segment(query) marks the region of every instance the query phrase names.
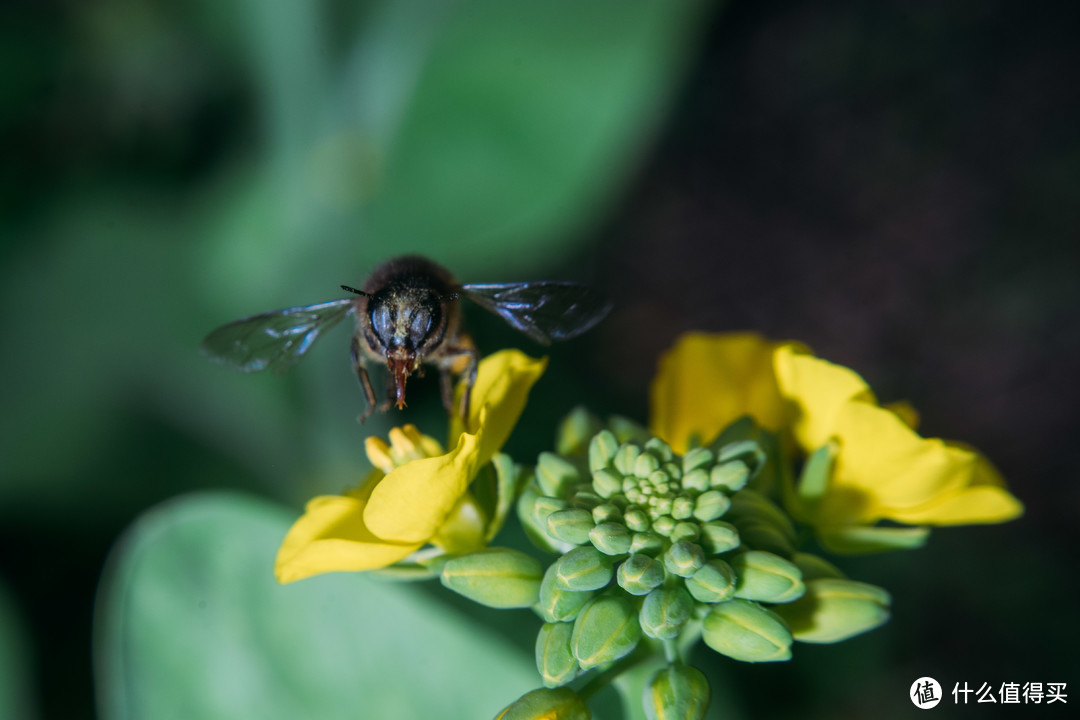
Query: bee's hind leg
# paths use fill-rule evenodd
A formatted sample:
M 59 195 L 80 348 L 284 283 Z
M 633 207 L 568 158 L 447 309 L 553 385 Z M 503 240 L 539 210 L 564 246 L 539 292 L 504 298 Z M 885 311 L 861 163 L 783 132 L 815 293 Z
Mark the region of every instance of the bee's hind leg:
M 448 414 L 454 414 L 454 376 L 460 376 L 464 381 L 465 385 L 460 410 L 460 415 L 463 420 L 469 416 L 471 393 L 476 380 L 477 368 L 479 356 L 475 348 L 469 347 L 453 348 L 450 355 L 440 366 L 440 382 L 443 404 Z M 458 370 L 463 360 L 465 363 L 464 367 Z

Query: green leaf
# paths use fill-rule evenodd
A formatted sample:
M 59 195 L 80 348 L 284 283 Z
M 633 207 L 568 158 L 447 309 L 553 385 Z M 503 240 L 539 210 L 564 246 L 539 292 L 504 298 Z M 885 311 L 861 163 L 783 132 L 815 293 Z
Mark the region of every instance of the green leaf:
M 383 582 L 360 573 L 325 575 L 283 586 L 273 580 L 274 555 L 293 515 L 262 500 L 218 493 L 181 498 L 147 512 L 127 533 L 112 556 L 100 590 L 95 645 L 99 714 L 103 720 L 150 718 L 217 719 L 373 718 L 492 717 L 509 701 L 537 684 L 532 658 L 408 585 Z
M 431 47 L 415 75 L 413 95 L 402 103 L 400 120 L 385 159 L 385 170 L 367 208 L 368 236 L 393 247 L 408 242 L 414 251 L 440 253 L 450 246 L 501 267 L 527 268 L 574 244 L 576 231 L 595 216 L 634 163 L 635 151 L 652 132 L 675 87 L 671 80 L 681 71 L 695 46 L 696 29 L 710 4 L 693 0 L 664 3 L 626 3 L 613 0 L 585 3 L 563 0 L 539 3 L 469 0 L 423 14 L 443 23 L 423 35 Z M 487 254 L 514 241 L 514 253 Z

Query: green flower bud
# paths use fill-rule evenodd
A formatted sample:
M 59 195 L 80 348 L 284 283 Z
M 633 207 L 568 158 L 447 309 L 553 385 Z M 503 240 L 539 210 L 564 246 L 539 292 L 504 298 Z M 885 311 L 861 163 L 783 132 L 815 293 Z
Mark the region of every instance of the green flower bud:
M 705 551 L 711 555 L 717 555 L 737 548 L 741 542 L 738 530 L 730 523 L 719 521 L 713 521 L 700 524 L 699 526 L 701 533 L 700 543 Z
M 659 438 L 655 437 L 651 437 L 644 443 L 644 449 L 656 457 L 662 462 L 669 462 L 674 458 L 674 454 L 670 446 L 665 442 Z
M 703 673 L 692 667 L 677 663 L 660 670 L 648 681 L 643 694 L 643 707 L 648 720 L 703 720 L 710 702 L 710 687 Z
M 705 556 L 701 547 L 695 543 L 685 541 L 681 541 L 673 544 L 665 553 L 663 559 L 665 568 L 670 572 L 681 577 L 689 577 L 696 573 L 704 564 Z
M 593 437 L 589 444 L 588 456 L 590 472 L 595 473 L 610 466 L 619 448 L 619 444 L 613 433 L 607 430 L 602 430 Z
M 623 519 L 622 513 L 616 505 L 611 503 L 604 503 L 593 508 L 592 513 L 593 520 L 597 524 L 601 524 L 607 522 L 617 522 L 621 523 Z
M 698 467 L 690 471 L 683 476 L 681 483 L 682 487 L 686 490 L 696 492 L 700 494 L 710 489 L 710 475 L 707 469 Z
M 703 522 L 713 521 L 723 516 L 728 510 L 731 504 L 730 498 L 722 491 L 714 489 L 703 493 L 697 499 L 692 512 L 693 516 Z
M 735 571 L 725 561 L 718 559 L 712 559 L 685 581 L 686 588 L 694 599 L 703 603 L 715 603 L 729 600 L 734 596 L 737 578 Z M 540 596 L 543 597 L 543 589 Z
M 666 575 L 663 564 L 647 555 L 635 554 L 619 565 L 616 575 L 616 579 L 619 586 L 632 595 L 645 595 L 664 582 Z
M 609 416 L 608 426 L 620 443 L 634 443 L 640 445 L 651 439 L 652 435 L 643 427 L 639 424 L 625 417 L 617 415 Z
M 809 581 L 822 578 L 845 578 L 844 573 L 826 560 L 818 556 L 807 553 L 797 553 L 792 556 L 792 561 L 799 569 L 805 582 L 809 585 Z
M 735 596 L 743 599 L 774 603 L 790 602 L 802 596 L 805 591 L 801 573 L 794 564 L 774 554 L 763 551 L 754 550 L 734 555 L 729 561 L 738 576 L 735 591 Z
M 574 620 L 581 609 L 594 596 L 594 591 L 581 591 L 569 590 L 560 585 L 558 577 L 558 561 L 547 568 L 540 586 L 538 608 L 546 622 L 566 622 Z
M 651 503 L 652 510 L 655 514 L 662 515 L 670 515 L 673 508 L 673 501 L 671 498 L 661 497 Z
M 557 454 L 549 452 L 542 452 L 538 457 L 535 469 L 536 480 L 544 496 L 559 497 L 565 495 L 569 487 L 581 481 L 581 476 L 579 470 L 573 463 Z
M 659 492 L 669 492 L 671 488 L 672 476 L 662 469 L 657 469 L 650 473 L 648 477 L 648 482 Z
M 774 609 L 788 624 L 796 640 L 809 643 L 835 643 L 879 627 L 889 619 L 891 599 L 889 593 L 883 589 L 873 585 L 840 578 L 821 578 L 808 581 L 806 595 L 790 604 L 778 606 Z
M 601 497 L 597 494 L 591 491 L 591 484 L 584 489 L 579 490 L 573 494 L 571 502 L 575 507 L 583 508 L 591 513 L 593 508 L 603 503 L 605 499 Z
M 795 540 L 796 534 L 792 522 L 786 513 L 768 498 L 752 490 L 744 489 L 733 495 L 731 499 L 731 507 L 729 511 L 736 525 L 742 520 L 757 519 L 772 525 L 782 532 L 790 540 Z
M 662 515 L 654 520 L 652 524 L 652 529 L 657 533 L 665 537 L 669 537 L 674 529 L 676 524 L 675 520 L 668 515 Z
M 630 552 L 636 554 L 644 554 L 652 556 L 658 555 L 664 548 L 664 538 L 656 533 L 645 531 L 647 532 L 636 532 L 632 536 Z
M 680 584 L 666 587 L 659 587 L 648 594 L 642 604 L 639 616 L 640 625 L 645 634 L 653 638 L 664 639 L 676 637 L 682 627 L 690 618 L 694 609 L 694 603 L 686 589 Z
M 650 477 L 653 472 L 658 470 L 660 466 L 660 460 L 653 455 L 647 452 L 643 452 L 637 456 L 633 466 L 633 474 L 639 478 L 645 479 Z
M 579 664 L 572 651 L 571 642 L 573 631 L 573 623 L 568 622 L 550 623 L 544 623 L 538 634 L 535 651 L 537 669 L 546 687 L 558 687 L 571 681 L 578 674 Z
M 669 537 L 670 541 L 674 543 L 685 541 L 693 542 L 698 540 L 700 536 L 700 528 L 698 523 L 682 521 L 676 523 Z
M 546 501 L 552 500 L 539 495 L 539 490 L 534 482 L 530 482 L 520 496 L 517 503 L 517 512 L 527 536 L 537 547 L 547 552 L 562 554 L 574 546 L 551 537 L 546 530 L 546 518 L 551 512 L 549 508 L 545 508 L 544 523 L 539 523 L 536 518 L 540 513 L 535 506 L 542 499 Z
M 703 641 L 712 649 L 731 658 L 746 662 L 764 662 L 787 661 L 791 656 L 792 636 L 783 619 L 775 613 L 747 600 L 735 599 L 714 605 L 703 623 Z
M 574 720 L 591 720 L 591 714 L 584 700 L 568 687 L 553 688 L 541 688 L 527 693 L 502 711 L 495 720 Z
M 790 556 L 794 551 L 794 547 L 788 537 L 779 529 L 775 525 L 755 519 L 736 521 L 739 533 L 742 540 L 747 546 L 767 551 L 782 556 Z
M 591 512 L 581 508 L 569 508 L 551 513 L 547 520 L 547 531 L 551 536 L 568 543 L 580 545 L 589 541 L 589 532 L 594 526 Z
M 679 496 L 673 500 L 672 504 L 671 513 L 672 517 L 677 520 L 685 520 L 693 516 L 695 508 L 695 501 L 688 497 L 684 496 Z
M 598 495 L 604 498 L 610 498 L 624 490 L 622 477 L 612 470 L 607 468 L 602 468 L 592 472 L 593 479 L 592 483 L 594 489 Z
M 614 574 L 613 561 L 590 545 L 573 549 L 554 562 L 557 585 L 563 589 L 579 591 L 597 590 L 608 584 Z
M 683 476 L 699 468 L 705 468 L 707 471 L 714 463 L 715 455 L 709 448 L 700 447 L 690 450 L 684 455 L 682 463 Z
M 634 474 L 633 471 L 636 461 L 641 452 L 640 448 L 636 445 L 630 444 L 623 444 L 619 448 L 614 458 L 613 462 L 616 469 L 625 476 Z
M 534 500 L 532 508 L 532 518 L 537 525 L 546 530 L 547 519 L 552 513 L 560 511 L 567 507 L 567 503 L 564 499 L 546 496 L 541 495 Z
M 581 611 L 574 623 L 571 647 L 583 670 L 619 659 L 632 651 L 640 640 L 641 631 L 633 604 L 624 595 L 606 595 L 593 600 Z
M 624 513 L 624 522 L 629 529 L 636 532 L 643 532 L 649 530 L 651 525 L 647 513 L 643 510 L 635 506 L 631 506 L 626 509 Z
M 543 569 L 537 560 L 521 552 L 507 548 L 488 548 L 452 558 L 444 564 L 440 579 L 444 586 L 478 603 L 495 608 L 512 608 L 533 606 L 538 600 Z
M 590 439 L 602 429 L 598 418 L 581 406 L 577 406 L 567 415 L 559 426 L 556 436 L 556 451 L 561 455 L 583 455 L 587 450 L 590 444 Z
M 721 464 L 714 465 L 711 469 L 709 478 L 710 482 L 710 487 L 731 493 L 741 490 L 746 486 L 750 476 L 749 468 L 742 461 L 732 460 Z
M 607 555 L 615 556 L 625 554 L 629 552 L 632 540 L 631 534 L 624 524 L 608 522 L 594 526 L 590 531 L 588 536 L 594 547 Z
M 753 440 L 744 440 L 728 443 L 721 446 L 716 453 L 716 463 L 724 463 L 737 459 L 755 471 L 765 464 L 767 457 L 760 444 Z
M 665 462 L 661 465 L 661 470 L 666 473 L 668 477 L 677 480 L 682 477 L 682 471 L 679 465 L 669 460 Z

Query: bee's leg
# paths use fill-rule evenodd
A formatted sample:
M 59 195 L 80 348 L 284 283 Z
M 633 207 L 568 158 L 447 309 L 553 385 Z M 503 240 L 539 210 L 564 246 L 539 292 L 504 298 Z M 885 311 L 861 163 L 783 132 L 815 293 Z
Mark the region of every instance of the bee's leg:
M 396 389 L 392 381 L 387 384 L 387 398 L 380 404 L 378 408 L 380 412 L 385 412 L 390 410 L 395 405 L 396 399 Z
M 440 367 L 440 386 L 443 405 L 448 414 L 452 413 L 453 409 L 453 375 L 447 366 Z
M 469 413 L 471 392 L 475 383 L 479 356 L 475 348 L 468 346 L 450 348 L 448 357 L 440 366 L 440 382 L 444 407 L 448 413 L 453 413 L 454 376 L 458 375 L 465 380 L 465 390 L 462 400 L 460 412 L 462 419 L 467 418 Z M 461 367 L 462 362 L 466 363 Z
M 477 371 L 479 356 L 477 352 L 474 348 L 470 348 L 467 353 L 469 359 L 467 368 L 463 374 L 465 379 L 465 389 L 462 400 L 461 416 L 463 419 L 468 418 L 470 410 L 471 393 L 476 381 Z
M 359 423 L 363 423 L 372 413 L 376 408 L 376 400 L 373 388 L 360 351 L 359 338 L 354 335 L 351 345 L 351 355 L 354 368 L 362 388 L 366 402 L 366 407 L 363 413 L 360 414 L 357 419 Z

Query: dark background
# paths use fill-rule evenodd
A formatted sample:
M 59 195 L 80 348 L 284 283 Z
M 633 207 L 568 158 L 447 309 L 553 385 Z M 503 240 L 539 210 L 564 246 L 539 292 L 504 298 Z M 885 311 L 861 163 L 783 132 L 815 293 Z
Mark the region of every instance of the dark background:
M 203 369 L 193 351 L 204 331 L 227 319 L 277 306 L 328 299 L 339 282 L 358 284 L 371 263 L 405 250 L 427 251 L 475 282 L 558 275 L 589 280 L 614 297 L 615 314 L 575 347 L 555 349 L 544 402 L 531 407 L 511 446 L 521 460 L 548 446 L 552 424 L 574 403 L 646 419 L 646 390 L 658 356 L 683 330 L 752 330 L 807 342 L 819 355 L 860 370 L 884 401 L 908 398 L 921 412 L 923 434 L 961 439 L 986 451 L 1028 509 L 1022 519 L 1001 527 L 941 528 L 919 552 L 842 561 L 851 576 L 889 588 L 894 597 L 894 620 L 876 633 L 836 646 L 797 646 L 794 663 L 747 667 L 699 654 L 723 684 L 713 692 L 738 693 L 748 717 L 907 717 L 915 710 L 901 698 L 914 678 L 930 674 L 942 683 L 1063 682 L 1076 689 L 1078 493 L 1073 458 L 1080 400 L 1080 202 L 1080 107 L 1076 10 L 1067 3 L 897 2 L 741 2 L 701 16 L 680 40 L 689 49 L 683 73 L 674 69 L 650 116 L 580 218 L 514 249 L 499 242 L 364 242 L 364 250 L 333 259 L 349 240 L 285 248 L 293 274 L 235 274 L 282 250 L 249 229 L 274 223 L 246 216 L 242 240 L 218 241 L 222 199 L 245 194 L 233 172 L 276 138 L 273 85 L 257 79 L 229 27 L 233 17 L 206 4 L 8 2 L 1 7 L 0 252 L 4 281 L 5 404 L 0 486 L 0 581 L 26 661 L 15 662 L 10 676 L 31 683 L 30 702 L 43 718 L 92 715 L 91 618 L 96 583 L 112 541 L 145 507 L 199 487 L 241 489 L 299 505 L 314 489 L 293 479 L 305 462 L 334 467 L 360 459 L 342 431 L 323 433 L 356 411 L 342 350 L 321 348 L 331 380 L 240 377 Z M 522 342 L 487 317 L 470 317 L 482 349 Z M 434 383 L 416 390 L 415 418 L 438 413 Z M 979 706 L 962 713 L 947 698 L 937 713 L 1017 716 L 1021 709 Z M 369 8 L 329 2 L 328 12 L 350 28 Z M 269 410 L 261 422 L 233 407 L 239 401 Z M 349 238 L 350 215 L 327 219 Z M 329 55 L 347 43 L 341 31 L 327 40 Z

